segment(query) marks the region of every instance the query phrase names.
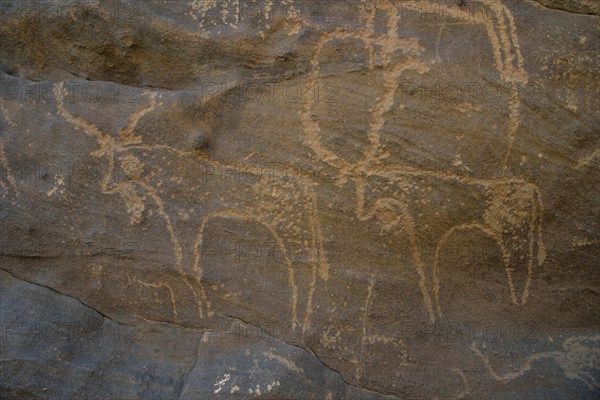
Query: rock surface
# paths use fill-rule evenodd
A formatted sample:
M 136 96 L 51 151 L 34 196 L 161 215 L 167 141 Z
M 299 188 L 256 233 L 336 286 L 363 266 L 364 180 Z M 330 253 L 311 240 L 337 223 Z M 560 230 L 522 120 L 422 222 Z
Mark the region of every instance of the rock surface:
M 583 0 L 497 1 L 294 0 L 96 1 L 2 1 L 0 157 L 1 289 L 0 394 L 6 399 L 432 399 L 597 399 L 600 393 L 600 243 L 599 30 L 597 2 Z

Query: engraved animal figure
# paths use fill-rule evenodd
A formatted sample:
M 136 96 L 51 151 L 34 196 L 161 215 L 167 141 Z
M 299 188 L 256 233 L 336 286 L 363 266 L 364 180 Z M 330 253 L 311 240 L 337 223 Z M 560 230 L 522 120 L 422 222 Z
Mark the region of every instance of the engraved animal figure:
M 472 343 L 471 349 L 479 357 L 490 374 L 495 380 L 506 383 L 526 374 L 533 366 L 536 363 L 546 359 L 552 360 L 558 364 L 566 377 L 573 380 L 577 380 L 583 383 L 591 390 L 596 390 L 600 389 L 600 383 L 598 380 L 598 372 L 600 372 L 600 335 L 593 335 L 591 336 L 576 336 L 567 338 L 562 344 L 562 349 L 558 351 L 539 352 L 528 357 L 520 368 L 512 372 L 499 373 L 494 367 L 491 360 L 480 350 L 475 342 Z
M 318 278 L 327 279 L 328 267 L 323 255 L 323 244 L 317 215 L 316 198 L 311 181 L 304 177 L 285 178 L 285 171 L 275 171 L 271 174 L 256 173 L 259 169 L 240 171 L 239 166 L 229 165 L 210 158 L 198 150 L 177 148 L 155 143 L 144 143 L 144 136 L 136 131 L 136 126 L 141 119 L 161 104 L 157 93 L 147 93 L 148 103 L 130 115 L 127 125 L 115 135 L 102 131 L 94 124 L 68 110 L 63 101 L 63 84 L 55 84 L 58 112 L 64 119 L 96 140 L 99 147 L 91 155 L 105 158 L 107 167 L 100 184 L 102 193 L 120 196 L 124 202 L 133 224 L 141 222 L 150 204 L 154 205 L 167 230 L 173 251 L 176 269 L 197 300 L 199 318 L 214 314 L 203 284 L 203 245 L 208 224 L 217 219 L 234 220 L 243 223 L 255 223 L 264 227 L 272 236 L 285 264 L 290 300 L 290 317 L 293 328 L 302 326 L 304 332 L 309 327 L 313 308 L 312 299 Z M 306 290 L 299 295 L 299 286 L 291 253 L 300 247 L 305 249 L 303 262 L 311 264 Z M 192 198 L 187 205 L 198 206 L 202 209 L 179 219 L 176 193 Z M 165 287 L 165 282 L 147 283 L 137 280 L 141 284 L 156 288 Z M 175 293 L 168 287 L 176 318 Z M 168 195 L 167 181 L 173 189 L 183 191 Z M 300 300 L 305 308 L 304 316 L 298 311 Z M 173 176 L 183 165 L 185 171 L 179 176 Z M 117 180 L 117 170 L 124 171 L 124 176 Z M 189 242 L 184 241 L 185 237 L 192 237 Z
M 495 64 L 502 78 L 511 83 L 512 93 L 509 106 L 510 112 L 505 160 L 510 152 L 519 121 L 518 85 L 527 82 L 512 16 L 507 8 L 496 2 L 489 12 L 468 13 L 455 4 L 432 2 L 417 2 L 397 3 L 385 0 L 363 3 L 363 17 L 366 27 L 362 29 L 338 28 L 324 34 L 317 43 L 308 80 L 308 86 L 316 85 L 321 75 L 320 57 L 326 44 L 338 40 L 354 40 L 362 43 L 369 55 L 369 69 L 380 68 L 383 76 L 383 90 L 371 110 L 367 134 L 368 144 L 358 162 L 350 162 L 323 144 L 323 133 L 312 95 L 306 95 L 300 115 L 304 124 L 305 142 L 319 158 L 339 171 L 338 185 L 352 184 L 355 190 L 356 216 L 363 221 L 378 219 L 385 231 L 408 236 L 413 264 L 418 276 L 418 283 L 426 312 L 432 322 L 444 314 L 440 293 L 440 251 L 451 236 L 462 231 L 475 230 L 493 239 L 501 251 L 510 301 L 517 305 L 524 304 L 528 297 L 534 265 L 544 263 L 545 253 L 542 237 L 542 219 L 543 205 L 539 189 L 533 184 L 516 177 L 481 179 L 414 166 L 394 164 L 386 161 L 390 154 L 380 140 L 387 113 L 393 109 L 400 76 L 408 72 L 426 74 L 430 68 L 419 58 L 424 50 L 417 38 L 398 37 L 399 7 L 416 7 L 421 12 L 435 13 L 442 12 L 457 19 L 481 24 L 485 27 L 493 47 Z M 444 186 L 478 199 L 481 206 L 473 217 L 471 209 L 456 213 L 460 217 L 436 241 L 435 258 L 426 264 L 418 238 L 425 236 L 418 231 L 423 224 L 415 218 L 415 206 L 424 199 L 436 197 Z M 521 242 L 526 243 L 526 277 L 519 294 L 513 278 Z M 376 34 L 375 21 L 378 10 L 387 13 L 387 34 Z M 460 199 L 454 201 L 447 199 L 449 206 L 461 208 Z M 426 194 L 416 195 L 415 188 L 423 189 Z M 482 10 L 490 3 L 481 2 Z

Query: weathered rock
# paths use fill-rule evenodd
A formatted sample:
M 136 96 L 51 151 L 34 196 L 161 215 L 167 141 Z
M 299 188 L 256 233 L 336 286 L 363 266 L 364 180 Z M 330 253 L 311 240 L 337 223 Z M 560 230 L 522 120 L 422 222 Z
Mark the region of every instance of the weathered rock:
M 288 399 L 471 398 L 475 399 L 596 398 L 600 392 L 599 221 L 598 11 L 595 3 L 583 1 L 496 2 L 426 1 L 195 1 L 105 2 L 80 0 L 63 3 L 40 1 L 2 2 L 2 92 L 1 145 L 2 299 L 0 313 L 2 328 L 1 394 L 9 398 L 260 398 Z
M 546 7 L 553 9 L 561 10 L 575 13 L 588 14 L 593 14 L 598 15 L 600 12 L 600 3 L 588 0 L 537 0 L 537 2 Z

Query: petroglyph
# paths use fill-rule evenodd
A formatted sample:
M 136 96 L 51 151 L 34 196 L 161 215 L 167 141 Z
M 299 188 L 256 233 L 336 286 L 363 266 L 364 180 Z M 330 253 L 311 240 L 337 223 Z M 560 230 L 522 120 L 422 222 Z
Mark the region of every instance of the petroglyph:
M 515 21 L 511 12 L 501 1 L 493 2 L 486 1 L 474 2 L 469 2 L 470 7 L 468 10 L 447 2 L 425 1 L 421 2 L 405 2 L 399 6 L 425 13 L 441 14 L 464 22 L 480 24 L 484 26 L 493 50 L 495 65 L 503 80 L 509 84 L 511 92 L 509 103 L 509 124 L 507 132 L 508 145 L 503 158 L 503 166 L 506 167 L 521 120 L 520 111 L 520 96 L 519 89 L 520 85 L 525 85 L 528 81 L 528 76 L 524 64 L 516 29 Z M 381 0 L 381 7 L 385 9 L 397 7 L 391 0 Z M 480 8 L 472 8 L 479 3 Z
M 597 379 L 597 374 L 600 369 L 599 359 L 600 353 L 600 335 L 592 336 L 579 336 L 571 337 L 565 340 L 562 345 L 562 351 L 556 351 L 542 352 L 529 356 L 520 368 L 512 372 L 500 373 L 495 370 L 489 357 L 484 354 L 477 346 L 474 341 L 471 347 L 472 351 L 479 357 L 492 377 L 498 381 L 503 382 L 508 382 L 524 375 L 531 370 L 536 362 L 546 359 L 552 360 L 558 364 L 567 378 L 581 381 L 591 390 L 595 390 L 600 389 L 600 383 Z
M 452 368 L 451 371 L 454 372 L 459 375 L 463 383 L 464 387 L 464 388 L 461 392 L 454 396 L 449 397 L 452 400 L 456 400 L 463 399 L 466 395 L 470 393 L 470 386 L 467 378 L 464 372 L 460 370 L 457 368 Z
M 350 162 L 323 144 L 323 137 L 328 133 L 322 128 L 313 95 L 306 95 L 300 112 L 305 134 L 304 142 L 320 159 L 338 170 L 338 186 L 353 185 L 355 192 L 355 215 L 361 221 L 377 220 L 381 224 L 383 233 L 407 237 L 424 308 L 431 322 L 443 316 L 443 300 L 441 294 L 441 252 L 450 238 L 461 232 L 475 230 L 493 239 L 499 248 L 509 294 L 507 301 L 517 305 L 525 304 L 529 295 L 534 266 L 543 264 L 546 255 L 542 237 L 543 202 L 537 186 L 517 177 L 479 179 L 471 176 L 437 171 L 415 166 L 388 163 L 389 152 L 381 143 L 381 135 L 388 113 L 393 109 L 400 78 L 407 73 L 427 74 L 431 68 L 419 58 L 425 50 L 417 38 L 398 37 L 398 5 L 388 1 L 362 2 L 362 14 L 366 27 L 361 30 L 336 29 L 324 34 L 318 42 L 311 63 L 312 69 L 307 79 L 307 87 L 316 87 L 321 76 L 321 55 L 325 46 L 330 42 L 350 39 L 361 42 L 368 52 L 368 68 L 372 71 L 377 67 L 382 68 L 383 90 L 370 109 L 367 135 L 368 143 L 359 162 Z M 509 82 L 511 89 L 507 138 L 508 145 L 502 159 L 505 168 L 520 122 L 519 86 L 528 82 L 509 9 L 502 7 L 493 13 L 478 13 L 474 22 L 484 24 L 493 47 L 496 66 L 503 80 Z M 463 222 L 456 221 L 437 240 L 434 260 L 426 260 L 421 250 L 420 229 L 425 224 L 419 220 L 415 205 L 423 202 L 415 189 L 425 186 L 430 188 L 431 198 L 436 197 L 435 186 L 451 186 L 454 191 L 465 194 L 464 199 L 474 195 L 480 205 L 475 219 L 467 212 Z M 373 301 L 374 283 L 371 276 L 363 308 L 359 358 L 354 360 L 356 381 L 362 378 L 368 357 L 368 345 L 375 343 L 386 344 L 397 350 L 408 348 L 402 339 L 369 334 L 369 311 Z M 526 277 L 520 294 L 513 276 L 520 240 L 527 245 Z M 426 12 L 447 12 L 461 20 L 473 21 L 454 6 L 429 7 L 427 2 L 423 2 Z M 387 12 L 387 33 L 377 35 L 375 29 L 376 12 Z M 463 390 L 452 398 L 464 398 L 470 390 L 466 375 L 456 368 L 450 370 L 459 375 L 463 383 Z M 459 208 L 457 215 L 462 216 L 460 211 L 461 197 L 446 200 Z M 409 2 L 401 4 L 410 8 Z
M 513 18 L 509 10 L 501 4 L 481 2 L 481 9 L 469 12 L 449 3 L 427 2 L 394 3 L 388 0 L 372 2 L 362 1 L 361 16 L 367 28 L 356 30 L 336 29 L 324 34 L 318 42 L 311 62 L 312 70 L 307 79 L 309 87 L 317 85 L 320 77 L 320 57 L 326 44 L 335 40 L 354 39 L 363 43 L 369 54 L 369 69 L 376 65 L 383 68 L 383 91 L 370 111 L 370 122 L 367 134 L 369 143 L 358 163 L 351 163 L 323 145 L 323 134 L 318 115 L 314 114 L 315 102 L 313 96 L 305 95 L 303 108 L 300 112 L 305 132 L 305 143 L 321 160 L 338 169 L 338 185 L 353 184 L 356 191 L 356 214 L 359 220 L 366 221 L 375 218 L 381 223 L 384 231 L 407 235 L 412 249 L 412 256 L 425 309 L 432 322 L 443 313 L 440 298 L 440 269 L 439 250 L 453 234 L 464 230 L 477 229 L 494 239 L 500 248 L 511 300 L 515 304 L 525 304 L 529 293 L 534 264 L 541 265 L 545 258 L 545 250 L 541 236 L 543 205 L 539 191 L 536 186 L 520 178 L 497 178 L 481 179 L 412 166 L 387 163 L 389 152 L 381 143 L 381 133 L 387 114 L 394 106 L 394 96 L 399 86 L 399 79 L 405 72 L 427 73 L 430 67 L 419 59 L 424 50 L 417 38 L 398 37 L 399 7 L 407 7 L 423 13 L 443 13 L 460 21 L 484 25 L 492 46 L 496 67 L 502 79 L 511 84 L 511 97 L 508 105 L 510 118 L 507 135 L 508 146 L 503 159 L 506 165 L 520 121 L 519 85 L 528 83 Z M 433 294 L 427 281 L 426 267 L 421 252 L 412 204 L 419 199 L 410 198 L 415 185 L 423 185 L 432 187 L 441 183 L 455 186 L 466 193 L 477 194 L 483 206 L 476 220 L 468 220 L 451 227 L 437 241 L 437 255 L 433 263 Z M 519 238 L 528 243 L 527 277 L 521 293 L 517 293 L 513 279 L 515 237 L 524 229 L 528 232 Z M 374 23 L 377 12 L 386 12 L 386 34 L 376 34 Z M 392 58 L 399 52 L 403 56 L 399 61 Z
M 297 373 L 303 373 L 304 371 L 300 368 L 292 361 L 286 358 L 276 354 L 271 351 L 267 352 L 262 353 L 267 359 L 271 360 L 275 360 L 290 370 Z
M 587 156 L 578 159 L 577 163 L 575 167 L 577 169 L 581 169 L 591 164 L 596 158 L 600 157 L 600 149 L 595 149 L 592 153 Z
M 363 307 L 362 326 L 362 333 L 360 351 L 359 360 L 357 360 L 357 368 L 355 374 L 355 379 L 360 381 L 365 363 L 365 356 L 367 340 L 369 339 L 369 314 L 373 301 L 374 276 L 370 276 L 369 282 L 367 290 L 367 294 L 365 299 L 365 303 Z
M 144 160 L 149 154 L 181 160 L 187 160 L 191 163 L 205 163 L 218 170 L 235 172 L 237 166 L 229 165 L 210 158 L 195 149 L 186 150 L 159 144 L 144 144 L 142 135 L 136 133 L 136 127 L 141 119 L 160 105 L 157 92 L 146 93 L 148 100 L 147 104 L 131 114 L 125 127 L 121 128 L 116 137 L 102 131 L 95 124 L 69 112 L 62 100 L 64 89 L 62 83 L 54 85 L 58 112 L 65 120 L 88 135 L 95 138 L 99 147 L 90 154 L 96 157 L 106 157 L 107 167 L 100 184 L 102 194 L 118 195 L 123 199 L 132 224 L 141 223 L 149 204 L 153 204 L 167 231 L 172 247 L 175 268 L 197 301 L 199 318 L 213 315 L 210 302 L 202 282 L 202 250 L 207 223 L 217 219 L 235 220 L 247 223 L 257 223 L 265 227 L 274 239 L 283 257 L 287 272 L 290 291 L 290 307 L 291 323 L 294 328 L 301 326 L 304 333 L 309 327 L 313 310 L 313 298 L 318 279 L 328 279 L 328 265 L 324 255 L 323 240 L 317 212 L 316 195 L 313 188 L 314 182 L 299 176 L 296 182 L 282 180 L 277 181 L 268 176 L 258 175 L 252 184 L 234 179 L 228 182 L 228 187 L 220 193 L 209 184 L 196 186 L 195 191 L 203 211 L 198 220 L 191 248 L 185 248 L 181 238 L 183 234 L 177 232 L 177 216 L 168 210 L 167 202 L 160 190 L 162 182 L 144 174 L 146 165 Z M 303 320 L 298 314 L 298 287 L 293 264 L 288 254 L 296 246 L 307 246 L 310 253 L 305 261 L 311 264 L 310 277 Z M 171 288 L 161 283 L 144 283 L 137 281 L 145 286 L 168 289 L 174 308 L 178 298 Z M 125 172 L 126 179 L 114 180 L 116 169 Z M 250 200 L 232 196 L 233 193 L 246 194 Z M 285 176 L 285 171 L 276 171 L 277 176 Z M 204 206 L 202 200 L 213 206 Z M 207 177 L 200 176 L 200 182 Z M 201 101 L 209 101 L 208 96 Z
M 460 370 L 456 368 L 452 368 L 451 371 L 457 374 L 461 379 L 463 383 L 464 388 L 462 391 L 455 395 L 451 395 L 447 398 L 450 400 L 459 400 L 465 398 L 465 397 L 470 391 L 470 387 L 466 376 L 465 373 Z M 435 396 L 431 399 L 436 400 L 440 400 L 439 396 Z
M 144 281 L 132 276 L 128 275 L 127 278 L 130 285 L 132 281 L 143 286 L 152 288 L 157 289 L 163 288 L 167 290 L 169 294 L 169 298 L 172 308 L 173 318 L 176 322 L 178 320 L 178 316 L 176 302 L 176 296 L 172 286 L 165 282 L 154 282 L 156 283 Z
M 321 78 L 321 60 L 325 47 L 332 42 L 350 40 L 362 43 L 368 54 L 368 71 L 379 71 L 382 78 L 381 92 L 369 110 L 365 145 L 358 162 L 350 162 L 322 143 L 326 132 L 315 112 L 316 101 L 310 90 L 306 89 L 299 114 L 304 134 L 304 143 L 319 159 L 337 170 L 337 186 L 351 186 L 354 216 L 362 223 L 377 222 L 383 233 L 408 239 L 412 266 L 415 272 L 424 312 L 431 323 L 444 316 L 441 252 L 454 236 L 469 231 L 476 231 L 494 241 L 500 250 L 502 266 L 506 275 L 507 302 L 517 305 L 527 304 L 535 266 L 543 264 L 546 255 L 542 237 L 544 208 L 540 191 L 537 186 L 520 177 L 479 178 L 389 162 L 390 151 L 382 143 L 382 133 L 389 114 L 394 111 L 400 79 L 408 74 L 426 75 L 432 68 L 423 59 L 424 47 L 417 37 L 399 37 L 398 30 L 402 6 L 422 13 L 442 13 L 463 22 L 483 25 L 491 45 L 495 66 L 502 80 L 509 84 L 507 147 L 501 154 L 503 167 L 507 165 L 521 121 L 519 88 L 528 82 L 513 17 L 503 3 L 480 2 L 482 8 L 470 13 L 453 4 L 430 1 L 420 3 L 385 0 L 362 1 L 359 8 L 364 28 L 336 28 L 322 34 L 316 43 L 306 81 L 307 87 L 317 87 Z M 270 234 L 283 258 L 289 293 L 290 323 L 304 333 L 309 330 L 314 312 L 314 297 L 319 283 L 328 279 L 330 274 L 321 231 L 316 183 L 301 177 L 294 181 L 273 181 L 264 176 L 253 176 L 252 183 L 230 180 L 226 185 L 195 179 L 199 184 L 187 188 L 202 209 L 179 218 L 181 211 L 174 212 L 162 184 L 167 179 L 179 183 L 185 178 L 177 175 L 176 162 L 189 164 L 189 171 L 200 170 L 203 164 L 219 170 L 234 172 L 237 167 L 208 157 L 205 142 L 197 142 L 188 150 L 157 143 L 147 143 L 137 127 L 143 118 L 161 107 L 163 98 L 158 92 L 146 92 L 147 103 L 129 116 L 126 125 L 115 134 L 101 130 L 97 125 L 69 111 L 63 102 L 64 84 L 55 84 L 58 113 L 74 127 L 95 139 L 98 147 L 90 154 L 106 160 L 107 168 L 100 182 L 100 191 L 107 195 L 118 195 L 123 201 L 132 225 L 141 224 L 153 208 L 160 218 L 169 237 L 175 268 L 194 297 L 200 319 L 215 313 L 203 282 L 205 256 L 203 249 L 209 224 L 221 220 L 261 225 Z M 422 249 L 422 222 L 414 207 L 425 200 L 414 190 L 418 185 L 434 192 L 436 185 L 446 185 L 477 200 L 477 215 L 458 213 L 460 221 L 449 221 L 447 229 L 435 240 L 435 255 L 429 260 Z M 371 333 L 369 315 L 374 299 L 375 277 L 370 275 L 359 330 L 359 353 L 355 359 L 355 380 L 364 377 L 371 344 L 386 344 L 398 349 L 406 346 L 403 340 L 392 336 Z M 192 3 L 192 16 L 200 20 L 201 28 L 206 28 L 204 17 L 216 9 L 223 23 L 234 29 L 239 25 L 239 2 L 201 1 Z M 308 248 L 310 269 L 307 286 L 303 287 L 290 253 L 297 245 Z M 174 320 L 179 319 L 177 303 L 182 300 L 169 284 L 132 278 L 132 282 L 164 292 L 172 306 Z M 525 280 L 521 288 L 515 281 L 516 253 L 521 241 L 527 245 Z M 288 19 L 287 29 L 291 34 L 299 32 L 301 24 L 311 25 L 295 16 Z M 450 369 L 461 377 L 465 389 L 455 398 L 463 398 L 469 391 L 467 379 L 460 370 Z M 375 25 L 380 12 L 385 16 L 385 33 L 379 33 Z M 185 226 L 193 225 L 192 242 L 184 244 Z M 469 207 L 458 197 L 445 200 L 454 207 Z M 114 180 L 116 169 L 125 172 L 125 180 Z M 264 3 L 265 15 L 270 15 L 271 1 Z M 265 357 L 282 361 L 275 354 L 265 353 Z M 467 103 L 462 111 L 480 106 Z M 153 175 L 146 172 L 149 166 L 157 170 Z M 332 343 L 340 339 L 339 330 Z

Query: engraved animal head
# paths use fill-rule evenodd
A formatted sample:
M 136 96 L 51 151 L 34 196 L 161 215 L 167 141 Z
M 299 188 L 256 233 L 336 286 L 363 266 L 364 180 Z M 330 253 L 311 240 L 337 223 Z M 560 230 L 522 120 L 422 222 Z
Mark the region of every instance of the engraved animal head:
M 378 86 L 373 104 L 368 110 L 367 121 L 362 123 L 366 128 L 365 140 L 356 140 L 357 135 L 351 136 L 349 146 L 362 146 L 362 150 L 352 157 L 343 145 L 330 144 L 335 129 L 354 129 L 353 115 L 347 116 L 344 124 L 324 122 L 319 112 L 319 104 L 307 90 L 301 115 L 305 136 L 305 144 L 313 150 L 320 160 L 339 170 L 339 182 L 343 183 L 351 176 L 362 176 L 374 165 L 381 164 L 388 156 L 389 151 L 381 141 L 381 133 L 385 123 L 387 112 L 393 109 L 400 78 L 405 74 L 413 73 L 424 74 L 432 67 L 423 60 L 424 47 L 416 37 L 399 37 L 398 32 L 402 15 L 408 11 L 417 14 L 451 18 L 465 24 L 479 25 L 484 28 L 492 48 L 494 65 L 501 79 L 509 88 L 508 110 L 509 114 L 506 137 L 507 147 L 502 157 L 505 166 L 510 153 L 513 141 L 520 124 L 520 109 L 519 86 L 527 83 L 528 78 L 524 67 L 513 16 L 508 8 L 500 2 L 492 3 L 485 1 L 470 2 L 468 7 L 441 1 L 405 2 L 396 3 L 389 0 L 378 0 L 364 3 L 361 13 L 365 28 L 360 29 L 338 28 L 324 34 L 317 43 L 308 80 L 309 86 L 317 86 L 321 80 L 328 78 L 321 59 L 327 53 L 325 48 L 333 43 L 344 41 L 357 41 L 368 53 L 368 71 L 377 70 L 381 72 L 381 79 L 370 79 L 370 84 L 376 81 Z M 381 33 L 376 23 L 382 11 L 386 14 L 385 32 Z M 338 134 L 343 137 L 345 131 Z M 337 112 L 337 119 L 342 114 Z

